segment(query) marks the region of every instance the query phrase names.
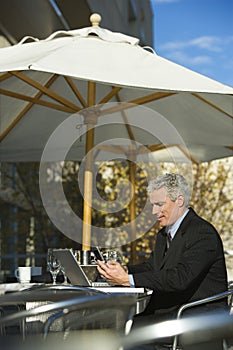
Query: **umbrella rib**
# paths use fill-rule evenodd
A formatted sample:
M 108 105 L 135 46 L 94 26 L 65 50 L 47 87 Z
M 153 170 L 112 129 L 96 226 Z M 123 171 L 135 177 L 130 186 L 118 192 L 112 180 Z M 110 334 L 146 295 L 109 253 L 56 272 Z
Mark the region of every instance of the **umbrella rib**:
M 153 152 L 154 152 L 165 149 L 167 148 L 177 146 L 174 144 L 167 145 L 161 144 L 157 144 L 155 145 L 147 146 L 150 151 Z
M 80 111 L 80 107 L 77 106 L 71 102 L 67 100 L 61 96 L 50 90 L 44 86 L 30 78 L 21 73 L 17 71 L 11 71 L 10 73 L 28 84 L 39 90 L 48 96 L 62 104 L 72 109 L 74 113 L 75 112 Z
M 128 133 L 130 140 L 135 142 L 135 137 L 132 131 L 132 129 L 129 124 L 128 121 L 127 117 L 125 113 L 125 110 L 121 110 L 123 120 L 124 120 L 126 127 L 126 129 Z M 120 99 L 118 92 L 116 96 L 118 102 L 121 102 Z
M 128 122 L 128 120 L 126 116 L 124 111 L 121 111 L 123 115 L 124 116 L 122 116 L 125 123 L 128 134 L 131 141 L 135 142 L 135 137 L 130 126 Z
M 179 145 L 177 145 L 177 146 L 185 156 L 187 156 L 192 162 L 193 163 L 197 165 L 200 163 L 190 154 L 191 153 L 187 151 L 183 146 Z
M 148 145 L 141 145 L 143 146 L 139 146 L 137 150 L 137 153 L 140 154 L 145 154 L 150 153 L 150 149 L 149 149 Z
M 111 100 L 111 98 L 118 94 L 118 92 L 123 88 L 119 87 L 112 87 L 112 89 L 99 103 L 99 104 L 103 104 L 106 103 Z
M 72 90 L 77 98 L 84 108 L 87 108 L 88 107 L 86 102 L 76 86 L 73 81 L 70 77 L 65 76 L 65 79 Z
M 133 104 L 137 104 L 139 105 L 154 101 L 160 99 L 175 95 L 177 93 L 175 92 L 156 92 L 158 93 L 151 94 L 137 99 L 127 102 Z
M 213 103 L 204 98 L 198 94 L 196 93 L 192 93 L 192 95 L 204 102 L 206 103 L 215 109 L 221 112 L 231 118 L 233 118 L 233 115 L 229 113 L 228 113 Z
M 0 135 L 0 142 L 5 138 L 14 127 L 23 117 L 32 107 L 35 104 L 42 101 L 39 100 L 43 93 L 42 92 L 38 92 L 36 95 L 30 102 L 17 116 L 4 132 Z M 46 84 L 45 86 L 48 87 L 53 83 L 56 78 L 54 77 L 56 76 L 52 76 Z M 13 94 L 13 96 L 11 92 L 6 92 L 11 94 L 7 95 L 9 96 L 19 98 L 19 96 L 18 97 L 14 95 L 19 95 L 21 94 Z M 22 99 L 24 100 L 28 96 L 21 95 L 21 100 Z M 66 108 L 65 106 L 57 106 L 59 107 Z M 53 104 L 51 104 L 55 106 L 57 105 Z M 1 94 L 1 89 L 0 92 Z
M 0 80 L 1 82 L 11 77 L 11 75 L 8 71 L 7 73 L 5 73 L 1 75 L 0 76 Z
M 21 94 L 14 92 L 2 89 L 0 89 L 0 94 L 11 97 L 29 102 L 35 104 L 43 105 L 43 106 L 58 110 L 60 110 L 68 113 L 72 113 L 74 112 L 73 109 L 69 108 L 65 106 L 56 104 L 48 101 L 39 100 L 35 97 L 32 97 Z M 41 95 L 44 93 L 40 92 L 40 96 Z
M 149 146 L 145 144 L 146 145 L 142 145 L 137 148 L 137 152 L 138 156 L 140 154 L 146 154 L 151 152 L 150 148 Z
M 100 110 L 100 115 L 103 116 L 107 115 L 110 113 L 112 113 L 120 111 L 126 109 L 135 107 L 135 105 L 139 105 L 147 103 L 153 101 L 163 98 L 171 96 L 177 93 L 173 92 L 159 92 L 157 93 L 156 93 L 139 98 L 126 102 L 120 102 L 122 103 L 118 105 L 113 107 L 107 108 L 101 111 Z
M 118 154 L 123 154 L 127 155 L 127 153 L 128 153 L 126 149 L 123 148 L 125 147 L 120 146 L 116 146 L 112 145 L 108 146 L 104 145 L 100 145 L 96 147 L 98 148 L 96 149 L 108 152 L 110 152 Z
M 98 146 L 97 145 L 95 154 L 94 159 L 96 159 L 98 155 L 101 151 L 105 151 L 119 154 L 125 154 L 127 157 L 127 152 L 123 147 L 119 146 L 108 146 L 100 145 L 102 146 Z
M 31 108 L 32 103 L 28 104 L 23 110 L 24 111 L 21 111 L 13 121 L 7 128 L 0 136 L 0 142 L 6 137 L 15 126 L 23 117 L 27 111 Z
M 199 162 L 181 145 L 176 144 L 172 144 L 166 145 L 159 144 L 155 145 L 149 146 L 148 147 L 151 152 L 155 152 L 166 148 L 176 147 L 179 148 L 182 153 L 192 161 L 192 163 L 197 164 L 198 166 Z

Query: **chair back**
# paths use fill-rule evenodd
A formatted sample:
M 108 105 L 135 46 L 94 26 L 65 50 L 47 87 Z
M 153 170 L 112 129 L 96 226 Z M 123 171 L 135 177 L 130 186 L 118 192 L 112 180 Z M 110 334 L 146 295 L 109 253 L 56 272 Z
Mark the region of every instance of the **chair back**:
M 122 334 L 129 331 L 132 323 L 133 316 L 135 313 L 137 299 L 136 295 L 119 293 L 115 294 L 101 293 L 91 290 L 91 294 L 82 294 L 78 296 L 67 297 L 66 299 L 54 302 L 50 301 L 39 302 L 39 306 L 33 308 L 12 313 L 7 315 L 3 315 L 0 319 L 0 328 L 6 330 L 9 325 L 13 325 L 20 322 L 23 327 L 22 338 L 25 339 L 29 336 L 34 335 L 41 335 L 44 340 L 50 333 L 59 332 L 59 337 L 65 336 L 72 331 L 80 331 L 98 329 L 107 329 Z M 44 296 L 44 293 L 47 293 L 46 288 L 41 288 L 40 292 L 36 290 L 27 291 L 28 295 L 34 294 L 38 296 L 38 293 Z M 72 294 L 76 290 L 71 288 Z

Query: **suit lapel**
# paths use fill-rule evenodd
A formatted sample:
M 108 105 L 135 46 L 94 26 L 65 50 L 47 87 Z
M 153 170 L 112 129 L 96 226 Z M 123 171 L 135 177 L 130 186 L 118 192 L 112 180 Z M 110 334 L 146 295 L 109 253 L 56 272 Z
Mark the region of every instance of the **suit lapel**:
M 161 269 L 169 258 L 175 253 L 177 249 L 176 248 L 181 242 L 181 240 L 184 233 L 185 235 L 186 228 L 189 224 L 193 216 L 197 215 L 192 208 L 189 208 L 189 212 L 188 213 L 185 217 L 178 229 L 171 243 L 170 247 L 166 253 L 165 255 L 164 255 L 166 244 L 166 236 L 165 227 L 163 230 L 162 235 L 164 236 L 163 249 L 160 249 L 159 256 L 158 256 L 160 264 L 159 268 Z
M 155 260 L 157 263 L 157 265 L 160 269 L 160 266 L 163 262 L 164 258 L 164 254 L 166 249 L 166 235 L 165 228 L 163 228 L 160 232 L 160 236 L 156 250 L 155 255 Z
M 160 268 L 161 269 L 164 265 L 170 258 L 172 256 L 176 253 L 177 249 L 176 250 L 177 244 L 179 247 L 181 236 L 182 233 L 178 230 L 170 245 L 169 249 L 167 250 L 166 254 L 163 254 L 159 269 Z M 166 244 L 166 236 L 165 238 L 165 246 Z

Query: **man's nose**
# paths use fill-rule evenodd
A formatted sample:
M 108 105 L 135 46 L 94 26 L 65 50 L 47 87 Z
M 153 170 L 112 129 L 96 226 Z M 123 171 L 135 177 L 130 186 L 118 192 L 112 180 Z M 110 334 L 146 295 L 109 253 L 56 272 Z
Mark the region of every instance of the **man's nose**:
M 153 215 L 157 215 L 159 211 L 159 210 L 158 206 L 154 205 L 153 205 L 152 209 L 152 213 Z

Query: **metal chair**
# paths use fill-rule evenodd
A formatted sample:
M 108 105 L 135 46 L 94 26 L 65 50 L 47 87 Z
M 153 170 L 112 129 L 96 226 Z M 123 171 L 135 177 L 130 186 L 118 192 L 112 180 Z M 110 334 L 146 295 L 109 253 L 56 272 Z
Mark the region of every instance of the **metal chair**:
M 212 302 L 218 300 L 228 298 L 228 301 L 229 313 L 232 307 L 233 295 L 233 289 L 230 289 L 226 291 L 209 297 L 205 298 L 192 302 L 182 305 L 179 309 L 177 313 L 177 317 L 178 321 L 182 316 L 184 311 L 190 308 L 191 308 L 204 304 Z M 172 350 L 176 350 L 181 348 L 177 346 L 178 342 L 178 335 L 174 336 L 174 342 L 173 340 Z M 224 341 L 224 345 L 223 343 L 224 350 L 228 348 L 227 347 L 225 340 Z M 232 284 L 228 283 L 228 287 L 229 286 Z
M 29 288 L 25 288 L 20 291 L 12 293 L 8 293 L 0 296 L 0 306 L 1 310 L 0 314 L 1 318 L 2 318 L 10 314 L 13 314 L 26 309 L 31 309 L 37 307 L 37 306 L 59 301 L 85 296 L 100 294 L 106 294 L 106 293 L 95 290 L 89 288 L 69 285 L 35 285 Z M 1 336 L 9 334 L 11 330 L 15 332 L 19 331 L 23 336 L 26 336 L 26 323 L 24 319 L 20 320 L 22 321 L 17 322 L 14 326 L 10 325 L 4 327 L 3 323 L 0 327 L 0 334 Z
M 135 312 L 136 302 L 136 295 L 117 294 L 97 293 L 92 295 L 87 295 L 50 303 L 28 310 L 21 311 L 4 316 L 0 318 L 0 327 L 6 327 L 6 325 L 20 321 L 27 325 L 26 323 L 40 320 L 40 326 L 35 329 L 27 333 L 27 327 L 25 327 L 25 331 L 22 335 L 24 341 L 27 335 L 36 334 L 42 335 L 43 340 L 47 339 L 49 334 L 55 332 L 61 333 L 66 337 L 69 332 L 75 330 L 102 329 L 110 329 L 115 332 L 123 333 L 127 333 L 132 323 L 132 319 Z
M 121 345 L 124 350 L 131 350 L 138 349 L 146 344 L 154 344 L 157 342 L 161 345 L 164 338 L 171 337 L 181 337 L 183 348 L 186 349 L 192 346 L 192 350 L 206 350 L 206 344 L 210 341 L 218 341 L 225 337 L 232 336 L 233 330 L 233 316 L 225 312 L 219 312 L 217 313 L 207 313 L 204 315 L 198 315 L 180 319 L 176 319 L 153 324 L 142 326 L 132 330 L 129 334 L 122 339 Z
M 225 339 L 228 337 L 232 337 L 233 331 L 233 313 L 231 316 L 230 311 L 232 307 L 233 289 L 226 290 L 227 291 L 199 300 L 182 305 L 178 310 L 176 319 L 162 322 L 160 323 L 142 326 L 132 330 L 129 335 L 123 340 L 125 350 L 130 350 L 134 349 L 134 345 L 140 349 L 140 345 L 151 344 L 158 344 L 161 348 L 173 350 L 184 349 L 184 345 L 191 344 L 192 341 L 195 349 L 202 350 L 207 350 L 198 343 L 203 339 L 203 343 L 214 340 L 223 341 L 223 350 L 228 349 L 227 343 Z M 196 316 L 183 317 L 183 312 L 189 308 L 216 301 L 224 298 L 228 298 L 228 310 L 216 312 L 207 313 L 206 316 L 197 313 Z M 173 343 L 165 343 L 163 339 L 173 338 Z M 182 341 L 182 345 L 178 345 L 178 338 Z M 224 325 L 230 323 L 229 327 L 224 328 Z M 228 287 L 232 286 L 229 282 Z

